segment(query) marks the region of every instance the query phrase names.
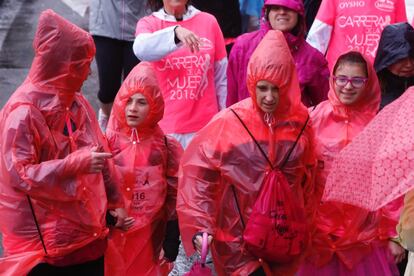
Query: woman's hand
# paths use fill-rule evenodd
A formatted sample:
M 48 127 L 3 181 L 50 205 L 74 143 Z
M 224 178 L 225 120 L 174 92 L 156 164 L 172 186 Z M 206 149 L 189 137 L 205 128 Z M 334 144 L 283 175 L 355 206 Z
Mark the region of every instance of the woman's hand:
M 188 47 L 189 47 L 191 52 L 194 53 L 199 51 L 200 44 L 200 40 L 198 36 L 196 34 L 189 30 L 183 27 L 179 26 L 178 25 L 175 29 L 175 34 L 178 39 Z
M 388 243 L 388 247 L 392 256 L 393 257 L 396 264 L 401 262 L 404 259 L 405 255 L 405 249 L 402 247 L 397 243 L 393 241 L 389 241 Z
M 134 224 L 135 220 L 131 217 L 127 217 L 127 213 L 125 209 L 123 208 L 116 208 L 115 210 L 111 210 L 109 211 L 112 216 L 116 219 L 116 222 L 115 227 L 120 228 L 124 230 L 127 230 Z
M 89 168 L 88 172 L 91 173 L 100 173 L 103 169 L 105 165 L 107 159 L 112 157 L 112 153 L 102 152 L 102 148 L 98 146 L 94 146 L 91 151 Z
M 121 228 L 126 231 L 128 230 L 134 226 L 135 220 L 133 217 L 127 217 L 126 219 L 125 217 L 124 223 Z
M 101 173 L 105 166 L 108 158 L 112 158 L 112 154 L 108 152 L 102 152 L 101 146 L 95 146 L 91 149 L 84 148 L 75 151 L 69 154 L 65 159 L 66 163 L 63 174 L 66 175 L 87 174 Z
M 197 234 L 193 240 L 193 243 L 195 248 L 199 254 L 201 254 L 202 248 L 202 234 Z M 208 235 L 208 240 L 207 238 L 208 244 L 209 248 L 211 243 L 212 242 L 213 238 L 211 235 Z

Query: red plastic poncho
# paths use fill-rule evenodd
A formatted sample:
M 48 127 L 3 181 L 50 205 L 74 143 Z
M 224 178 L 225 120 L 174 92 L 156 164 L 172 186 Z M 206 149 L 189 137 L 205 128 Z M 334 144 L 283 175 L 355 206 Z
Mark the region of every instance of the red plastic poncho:
M 400 205 L 396 204 L 377 212 L 369 212 L 354 206 L 333 202 L 322 202 L 317 209 L 313 225 L 312 244 L 309 260 L 318 266 L 322 266 L 330 262 L 335 254 L 347 268 L 351 269 L 370 253 L 373 245 L 381 240 L 386 241 L 396 234 L 395 229 L 398 219 L 398 212 Z M 363 97 L 355 104 L 347 106 L 340 102 L 334 90 L 333 78 L 330 82 L 329 100 L 321 103 L 310 114 L 315 137 L 316 151 L 318 162 L 315 184 L 317 202 L 320 202 L 324 188 L 327 176 L 331 170 L 332 162 L 343 148 L 373 119 L 378 111 L 381 97 L 381 92 L 375 71 L 368 58 L 364 57 L 367 63 L 368 77 Z
M 110 244 L 106 256 L 106 275 L 157 275 L 162 274 L 159 259 L 167 221 L 171 219 L 177 219 L 175 211 L 179 163 L 183 150 L 179 143 L 174 139 L 164 135 L 158 124 L 164 114 L 164 101 L 154 72 L 150 64 L 142 62 L 133 69 L 124 82 L 115 99 L 107 130 L 107 135 L 117 168 L 122 175 L 121 188 L 129 215 L 135 218 L 135 225 L 126 232 L 114 228 L 111 232 Z M 136 93 L 141 93 L 148 101 L 150 110 L 146 118 L 138 128 L 130 128 L 126 122 L 125 111 L 128 100 Z
M 122 205 L 121 196 L 116 191 L 116 186 L 110 182 L 109 174 L 105 174 L 105 185 L 103 174 L 86 174 L 90 164 L 91 148 L 96 145 L 105 147 L 105 140 L 100 131 L 93 109 L 79 91 L 89 72 L 89 67 L 95 53 L 95 48 L 91 35 L 62 18 L 50 9 L 41 14 L 33 45 L 36 53 L 28 76 L 24 82 L 13 94 L 0 113 L 0 129 L 2 129 L 0 143 L 1 152 L 0 165 L 0 230 L 3 234 L 4 257 L 0 263 L 0 275 L 24 275 L 39 262 L 58 263 L 62 265 L 89 261 L 102 256 L 106 241 L 107 231 L 105 220 L 107 205 L 107 195 L 114 208 Z M 30 196 L 48 255 L 44 252 L 26 196 Z M 87 250 L 91 243 L 94 250 Z
M 212 251 L 215 267 L 219 275 L 248 275 L 260 266 L 259 261 L 243 248 L 242 234 L 243 228 L 230 185 L 234 186 L 245 221 L 247 221 L 259 192 L 268 165 L 266 160 L 240 122 L 230 110 L 226 109 L 215 116 L 208 125 L 198 132 L 184 154 L 182 161 L 177 201 L 177 210 L 182 238 L 187 254 L 193 253 L 192 236 L 198 232 L 203 231 L 213 234 Z M 248 87 L 252 97 L 231 106 L 244 122 L 275 165 L 280 165 L 287 152 L 291 148 L 306 120 L 308 113 L 300 99 L 300 91 L 294 63 L 282 32 L 271 30 L 264 38 L 252 56 L 248 69 Z M 296 200 L 311 214 L 312 206 L 308 199 L 312 199 L 312 173 L 314 165 L 311 129 L 307 127 L 282 171 L 286 174 Z M 264 114 L 256 103 L 256 83 L 260 80 L 266 80 L 279 86 L 280 101 L 273 115 L 274 121 L 269 125 L 265 124 Z M 299 260 L 286 265 L 269 264 L 274 273 L 292 273 L 296 270 Z

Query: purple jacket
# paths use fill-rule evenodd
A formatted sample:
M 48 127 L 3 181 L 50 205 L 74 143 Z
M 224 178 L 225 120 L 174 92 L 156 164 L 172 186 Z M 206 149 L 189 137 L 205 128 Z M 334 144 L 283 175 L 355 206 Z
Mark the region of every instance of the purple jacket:
M 288 43 L 298 71 L 298 75 L 302 94 L 302 101 L 307 107 L 319 104 L 318 103 L 327 99 L 327 95 L 329 88 L 329 71 L 327 61 L 321 53 L 306 42 L 303 35 L 295 36 L 291 34 L 285 34 Z M 229 106 L 237 102 L 250 96 L 246 84 L 247 68 L 248 62 L 253 52 L 269 29 L 268 25 L 262 24 L 261 29 L 254 32 L 244 34 L 238 37 L 231 51 L 227 70 L 228 90 L 226 106 Z

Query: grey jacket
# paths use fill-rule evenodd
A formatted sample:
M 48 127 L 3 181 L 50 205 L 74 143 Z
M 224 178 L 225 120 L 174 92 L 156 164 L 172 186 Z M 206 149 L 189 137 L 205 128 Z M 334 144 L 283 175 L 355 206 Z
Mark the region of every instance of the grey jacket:
M 147 0 L 90 0 L 89 30 L 92 35 L 97 35 L 125 41 L 134 41 L 136 24 L 141 17 L 150 14 L 150 11 L 147 7 Z

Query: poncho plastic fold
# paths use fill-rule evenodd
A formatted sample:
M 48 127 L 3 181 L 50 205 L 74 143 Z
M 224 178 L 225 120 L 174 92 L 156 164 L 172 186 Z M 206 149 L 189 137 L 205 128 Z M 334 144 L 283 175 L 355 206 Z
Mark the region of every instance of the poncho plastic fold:
M 122 207 L 122 199 L 113 181 L 111 165 L 109 161 L 104 175 L 100 173 L 88 174 L 87 171 L 91 164 L 91 148 L 96 147 L 108 152 L 106 141 L 100 131 L 93 109 L 84 97 L 79 91 L 89 72 L 89 67 L 95 53 L 95 47 L 91 36 L 86 32 L 49 10 L 41 14 L 33 45 L 35 56 L 28 75 L 23 83 L 13 94 L 0 113 L 0 129 L 2 129 L 0 141 L 1 156 L 0 164 L 0 231 L 3 235 L 4 258 L 0 260 L 0 275 L 24 275 L 38 263 L 65 256 L 99 239 L 105 239 L 108 232 L 105 223 L 105 215 L 108 203 L 107 198 L 112 207 Z M 44 252 L 32 213 L 26 196 L 30 196 L 48 255 Z
M 199 232 L 209 232 L 213 237 L 211 249 L 215 267 L 219 275 L 248 275 L 260 266 L 259 261 L 244 248 L 242 239 L 243 227 L 240 220 L 231 186 L 235 187 L 244 220 L 247 221 L 259 192 L 268 165 L 266 160 L 240 122 L 230 110 L 226 109 L 216 115 L 207 126 L 198 132 L 184 154 L 181 164 L 177 202 L 177 210 L 182 238 L 187 254 L 193 254 L 192 236 Z M 283 34 L 278 31 L 269 31 L 257 48 L 250 61 L 248 68 L 247 86 L 252 96 L 232 106 L 276 166 L 280 165 L 299 133 L 306 120 L 308 113 L 300 99 L 300 90 L 294 63 Z M 313 156 L 311 128 L 306 128 L 283 170 L 293 191 L 296 201 L 307 210 L 310 219 L 313 209 L 312 199 Z M 280 101 L 273 115 L 274 121 L 268 126 L 264 120 L 264 114 L 256 103 L 256 83 L 260 80 L 266 80 L 278 86 Z M 292 273 L 296 270 L 299 259 L 285 265 L 270 264 L 273 273 Z
M 176 219 L 175 211 L 177 188 L 177 176 L 179 163 L 183 150 L 179 143 L 174 139 L 164 135 L 158 124 L 164 114 L 164 101 L 154 71 L 149 63 L 141 62 L 130 73 L 122 85 L 115 99 L 106 133 L 117 169 L 123 175 L 120 188 L 124 198 L 128 215 L 135 218 L 135 225 L 126 232 L 115 229 L 111 230 L 109 245 L 106 255 L 106 275 L 160 275 L 165 266 L 160 266 L 160 256 L 167 220 Z M 128 101 L 135 93 L 141 93 L 146 99 L 149 105 L 149 113 L 143 122 L 135 129 L 127 125 L 125 109 Z

